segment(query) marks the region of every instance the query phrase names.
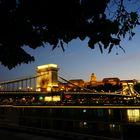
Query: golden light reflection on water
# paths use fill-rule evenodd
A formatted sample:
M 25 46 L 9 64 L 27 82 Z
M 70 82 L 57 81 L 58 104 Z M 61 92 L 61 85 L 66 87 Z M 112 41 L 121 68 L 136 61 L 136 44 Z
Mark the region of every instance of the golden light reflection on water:
M 128 109 L 127 112 L 127 117 L 129 122 L 140 122 L 140 109 Z

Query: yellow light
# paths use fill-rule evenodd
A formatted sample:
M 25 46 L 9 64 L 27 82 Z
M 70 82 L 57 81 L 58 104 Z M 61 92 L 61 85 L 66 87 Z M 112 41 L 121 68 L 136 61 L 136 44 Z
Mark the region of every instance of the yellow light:
M 51 87 L 47 87 L 47 91 L 50 92 L 51 92 L 52 87 L 51 89 Z
M 57 65 L 55 64 L 48 64 L 48 68 L 49 67 L 57 68 Z
M 36 89 L 36 91 L 41 91 L 40 87 L 39 89 Z
M 140 121 L 140 110 L 138 109 L 133 109 L 135 110 L 128 109 L 127 112 L 127 116 L 129 121 L 131 122 L 135 122 Z
M 48 65 L 40 65 L 42 66 L 37 66 L 37 69 L 41 69 L 48 68 Z
M 43 69 L 52 67 L 53 68 L 57 68 L 57 65 L 55 64 L 44 64 L 46 65 L 37 66 L 37 69 Z
M 44 101 L 48 101 L 48 102 L 52 101 L 52 97 L 50 96 L 46 96 L 44 99 Z
M 52 100 L 55 101 L 60 101 L 60 96 L 53 96 Z
M 48 86 L 52 87 L 54 85 L 51 83 L 49 83 Z

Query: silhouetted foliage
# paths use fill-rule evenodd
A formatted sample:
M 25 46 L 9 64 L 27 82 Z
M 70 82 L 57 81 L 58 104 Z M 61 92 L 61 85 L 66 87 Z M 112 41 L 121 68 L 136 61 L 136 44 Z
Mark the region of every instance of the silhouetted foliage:
M 96 90 L 98 92 L 113 92 L 121 90 L 122 86 L 119 84 L 114 85 L 110 84 L 105 84 L 103 85 L 96 85 L 94 86 L 90 85 L 89 84 L 87 88 L 91 90 Z
M 37 47 L 44 46 L 45 42 L 51 44 L 53 49 L 60 46 L 63 50 L 65 50 L 64 46 L 72 40 L 78 38 L 84 40 L 87 36 L 89 39 L 88 46 L 93 49 L 97 44 L 103 53 L 104 49 L 108 49 L 109 54 L 114 46 L 118 46 L 124 50 L 120 45 L 121 39 L 128 33 L 131 40 L 134 35 L 133 29 L 139 24 L 137 11 L 128 11 L 123 0 L 15 0 L 0 0 L 0 38 L 0 60 L 2 65 L 6 66 L 10 69 L 21 63 L 27 63 L 31 61 L 34 61 L 34 57 L 23 50 L 23 45 L 27 45 L 31 48 L 36 49 Z M 127 2 L 132 2 L 131 0 Z
M 140 94 L 140 83 L 136 83 L 138 84 L 134 85 L 134 89 Z

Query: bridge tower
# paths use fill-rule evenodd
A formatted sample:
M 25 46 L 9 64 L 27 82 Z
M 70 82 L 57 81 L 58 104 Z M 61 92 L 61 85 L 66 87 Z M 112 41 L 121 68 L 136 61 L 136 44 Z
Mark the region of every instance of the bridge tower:
M 58 88 L 58 66 L 55 64 L 47 64 L 45 65 L 37 66 L 36 73 L 37 71 L 37 77 L 38 75 L 36 82 L 36 91 L 48 91 L 46 92 L 56 91 Z
M 134 90 L 134 83 L 130 82 L 123 82 L 122 85 L 123 90 L 122 93 L 124 95 L 134 95 L 135 91 Z

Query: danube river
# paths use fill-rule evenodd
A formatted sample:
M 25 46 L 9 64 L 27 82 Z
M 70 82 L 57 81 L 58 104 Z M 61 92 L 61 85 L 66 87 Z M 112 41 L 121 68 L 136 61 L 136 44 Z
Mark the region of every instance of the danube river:
M 15 128 L 26 131 L 31 131 L 35 133 L 41 133 L 44 135 L 54 135 L 59 137 L 62 136 L 72 139 L 76 138 L 77 139 L 111 140 L 139 140 L 140 124 L 140 106 L 28 106 L 0 105 L 0 122 L 2 127 L 6 127 Z

